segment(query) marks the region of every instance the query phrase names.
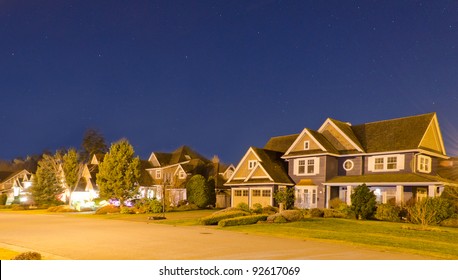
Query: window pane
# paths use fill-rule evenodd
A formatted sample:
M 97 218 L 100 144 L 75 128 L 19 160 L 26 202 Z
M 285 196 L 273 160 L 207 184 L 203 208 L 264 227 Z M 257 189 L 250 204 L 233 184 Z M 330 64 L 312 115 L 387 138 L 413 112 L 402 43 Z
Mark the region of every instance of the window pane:
M 397 157 L 388 157 L 387 160 L 387 169 L 396 169 L 397 165 Z

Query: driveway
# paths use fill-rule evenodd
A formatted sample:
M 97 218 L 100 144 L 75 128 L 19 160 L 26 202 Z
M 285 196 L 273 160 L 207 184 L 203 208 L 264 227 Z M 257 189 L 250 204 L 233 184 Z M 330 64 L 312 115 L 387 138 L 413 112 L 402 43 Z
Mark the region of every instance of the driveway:
M 270 237 L 258 236 L 220 230 L 208 227 L 195 226 L 185 227 L 179 227 L 142 222 L 80 218 L 66 215 L 31 215 L 15 213 L 0 213 L 0 247 L 12 249 L 19 252 L 32 250 L 40 252 L 46 259 L 105 260 L 190 260 L 198 259 L 209 260 L 254 260 L 267 259 L 340 260 L 349 259 L 354 260 L 370 259 L 374 260 L 385 259 L 422 259 L 423 257 L 415 255 L 384 251 L 370 250 L 355 246 L 324 242 L 292 240 Z

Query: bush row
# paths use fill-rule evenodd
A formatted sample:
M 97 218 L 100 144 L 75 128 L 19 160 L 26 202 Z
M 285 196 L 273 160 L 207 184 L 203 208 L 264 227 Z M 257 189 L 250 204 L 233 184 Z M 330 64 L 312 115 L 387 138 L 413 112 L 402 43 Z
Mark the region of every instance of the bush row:
M 247 212 L 238 210 L 232 210 L 234 211 L 220 212 L 216 212 L 209 216 L 201 218 L 200 220 L 200 224 L 207 225 L 217 225 L 221 220 L 233 218 L 243 216 L 249 215 Z
M 218 222 L 218 226 L 222 227 L 233 226 L 245 225 L 254 224 L 260 221 L 266 221 L 268 216 L 269 215 L 262 214 L 260 215 L 243 216 L 231 218 L 221 220 Z

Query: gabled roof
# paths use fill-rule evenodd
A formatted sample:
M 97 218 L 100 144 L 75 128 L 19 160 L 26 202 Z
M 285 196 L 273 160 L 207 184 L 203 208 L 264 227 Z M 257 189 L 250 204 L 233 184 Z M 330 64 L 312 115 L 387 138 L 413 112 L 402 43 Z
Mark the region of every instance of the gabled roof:
M 265 144 L 264 149 L 280 152 L 284 153 L 288 150 L 299 135 L 300 134 L 291 134 L 293 135 L 278 136 L 270 138 L 268 142 Z
M 280 157 L 284 154 L 281 152 L 258 148 L 254 147 L 250 147 L 245 155 L 240 162 L 232 176 L 225 185 L 234 185 L 253 184 L 258 183 L 281 184 L 291 185 L 295 183 L 289 178 L 288 174 L 288 170 L 287 163 Z M 241 179 L 237 178 L 238 179 L 233 178 L 239 168 L 246 164 L 245 160 L 250 152 L 254 154 L 258 160 L 257 164 L 260 165 L 260 168 L 267 173 L 265 178 L 248 178 L 248 180 L 245 180 L 246 178 Z
M 395 151 L 418 149 L 421 141 L 425 134 L 430 124 L 437 115 L 434 113 L 420 115 L 407 117 L 381 121 L 368 123 L 352 126 L 352 129 L 355 135 L 359 140 L 362 146 L 367 153 L 371 153 Z
M 190 161 L 194 160 L 198 160 L 202 161 L 206 163 L 210 162 L 208 159 L 196 152 L 188 146 L 182 146 L 177 149 L 171 153 L 153 152 L 148 160 L 152 163 L 153 167 L 162 167 Z

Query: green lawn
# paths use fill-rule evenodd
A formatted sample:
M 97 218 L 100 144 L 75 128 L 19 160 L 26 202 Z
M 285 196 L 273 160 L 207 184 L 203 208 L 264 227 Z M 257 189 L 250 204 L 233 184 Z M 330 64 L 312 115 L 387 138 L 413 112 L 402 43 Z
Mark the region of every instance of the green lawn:
M 8 249 L 0 248 L 0 260 L 10 260 L 19 254 L 19 253 Z
M 286 238 L 299 239 L 303 240 L 308 239 L 331 241 L 376 248 L 393 250 L 401 252 L 412 253 L 428 256 L 433 258 L 450 259 L 458 259 L 458 229 L 454 228 L 438 227 L 432 227 L 427 230 L 422 230 L 420 226 L 403 223 L 397 223 L 374 221 L 363 221 L 343 219 L 319 218 L 314 218 L 303 221 L 283 224 L 272 224 L 266 223 L 247 226 L 228 227 L 223 230 L 237 231 L 252 234 L 266 235 Z

